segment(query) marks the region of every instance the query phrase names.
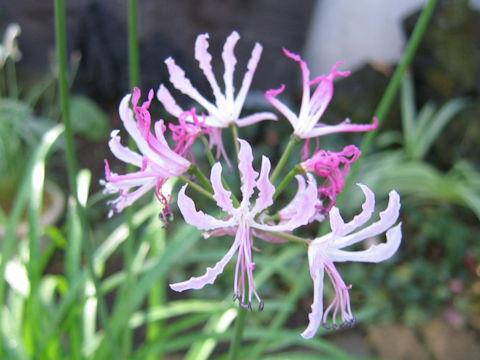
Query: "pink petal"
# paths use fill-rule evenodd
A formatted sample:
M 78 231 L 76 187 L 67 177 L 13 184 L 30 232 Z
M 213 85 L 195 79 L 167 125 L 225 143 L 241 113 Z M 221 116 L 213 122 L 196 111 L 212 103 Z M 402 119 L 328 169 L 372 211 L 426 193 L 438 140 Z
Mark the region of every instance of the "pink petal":
M 310 71 L 305 61 L 301 57 L 300 55 L 291 52 L 284 48 L 283 49 L 284 54 L 291 58 L 299 63 L 302 73 L 303 92 L 302 96 L 302 100 L 299 114 L 298 115 L 298 119 L 303 119 L 300 121 L 304 121 L 308 119 L 308 117 L 310 106 L 310 85 L 309 81 L 310 75 Z M 304 128 L 307 124 L 297 123 L 294 127 L 296 131 L 300 127 Z
M 335 249 L 328 250 L 328 255 L 331 260 L 335 262 L 351 261 L 364 262 L 370 262 L 377 263 L 388 259 L 395 254 L 399 247 L 402 240 L 401 223 L 385 232 L 386 234 L 386 242 L 371 246 L 371 247 L 366 250 L 360 251 L 347 251 Z
M 249 125 L 265 120 L 277 120 L 277 116 L 275 114 L 268 112 L 260 112 L 262 113 L 257 113 L 238 119 L 236 122 L 239 127 L 249 126 Z
M 271 166 L 269 159 L 263 155 L 262 160 L 262 164 L 261 168 L 260 175 L 257 181 L 257 187 L 259 191 L 258 197 L 255 204 L 253 209 L 251 211 L 251 215 L 254 216 L 259 213 L 273 204 L 273 195 L 275 192 L 275 188 L 272 184 L 269 179 L 269 174 Z
M 296 209 L 292 209 L 291 216 L 288 220 L 277 225 L 260 224 L 256 223 L 251 227 L 266 231 L 290 231 L 295 229 L 300 226 L 308 224 L 311 219 L 313 218 L 316 213 L 317 197 L 317 188 L 316 183 L 312 175 L 307 174 L 308 180 L 308 184 L 306 189 L 300 193 L 300 197 L 296 201 L 298 205 Z
M 343 221 L 338 208 L 334 207 L 330 211 L 329 215 L 331 227 L 333 234 L 337 236 L 343 236 L 349 234 L 357 228 L 365 224 L 371 217 L 375 207 L 375 200 L 374 193 L 365 185 L 361 184 L 357 184 L 362 190 L 365 196 L 365 201 L 362 206 L 362 212 L 354 217 L 351 221 L 346 224 Z
M 166 87 L 165 87 L 162 83 L 157 91 L 157 99 L 162 103 L 166 110 L 168 112 L 174 116 L 179 117 L 184 111 L 183 109 L 179 107 L 171 94 Z
M 316 126 L 306 134 L 302 135 L 303 138 L 309 138 L 321 136 L 335 133 L 350 132 L 364 132 L 376 129 L 378 126 L 378 119 L 373 118 L 374 124 L 351 124 L 348 119 L 345 121 L 337 125 L 328 125 L 320 124 Z
M 237 62 L 237 60 L 234 54 L 234 49 L 236 44 L 240 38 L 239 34 L 234 30 L 228 37 L 224 45 L 222 56 L 224 64 L 225 71 L 223 76 L 225 87 L 225 98 L 228 103 L 234 103 L 234 92 L 233 75 L 235 70 L 235 66 Z
M 212 268 L 208 267 L 205 274 L 199 277 L 192 277 L 188 280 L 180 283 L 170 284 L 171 289 L 179 292 L 190 289 L 198 289 L 202 288 L 207 284 L 213 284 L 217 276 L 223 272 L 224 268 L 233 256 L 238 249 L 240 244 L 240 239 L 238 236 L 235 241 L 229 250 L 219 262 Z
M 238 155 L 239 163 L 238 165 L 241 177 L 242 206 L 248 204 L 253 192 L 255 185 L 255 179 L 257 178 L 258 174 L 252 167 L 253 158 L 252 149 L 250 145 L 245 140 L 239 139 L 240 146 L 240 150 Z
M 242 108 L 244 103 L 252 81 L 256 68 L 260 59 L 263 48 L 260 44 L 256 43 L 252 51 L 251 56 L 247 65 L 247 71 L 244 76 L 241 87 L 239 91 L 235 100 L 234 106 L 235 110 L 233 111 L 237 114 L 240 114 Z
M 232 202 L 231 196 L 231 192 L 226 190 L 223 185 L 221 176 L 222 168 L 221 164 L 218 162 L 213 165 L 211 172 L 211 176 L 210 178 L 214 191 L 213 195 L 216 201 L 218 206 L 222 208 L 226 212 L 231 215 L 233 215 L 235 209 Z
M 276 97 L 282 92 L 284 91 L 285 87 L 282 83 L 282 86 L 278 89 L 271 89 L 265 92 L 265 97 L 267 101 L 281 113 L 284 115 L 291 124 L 294 129 L 296 129 L 298 125 L 299 120 L 297 115 L 287 106 Z
M 175 62 L 172 58 L 168 58 L 165 60 L 170 76 L 170 81 L 175 87 L 177 89 L 183 93 L 199 103 L 211 114 L 216 114 L 217 110 L 215 106 L 204 98 L 198 91 L 196 88 L 194 88 L 189 79 L 185 77 L 185 73 Z
M 178 194 L 178 201 L 177 199 L 178 206 L 183 216 L 185 221 L 189 224 L 194 226 L 201 230 L 209 230 L 224 227 L 233 226 L 234 222 L 232 220 L 222 221 L 224 220 L 219 220 L 201 211 L 197 211 L 194 204 L 193 200 L 186 195 L 185 192 L 187 185 L 186 183 L 181 189 Z
M 322 320 L 323 312 L 323 298 L 324 276 L 324 270 L 323 265 L 318 260 L 316 264 L 311 264 L 310 271 L 312 277 L 314 288 L 313 298 L 313 302 L 311 306 L 311 311 L 308 316 L 309 320 L 309 323 L 306 329 L 302 332 L 301 336 L 306 339 L 312 338 L 316 333 L 321 324 Z
M 132 164 L 138 167 L 142 167 L 142 156 L 128 148 L 122 145 L 120 141 L 120 136 L 118 136 L 119 130 L 113 130 L 111 133 L 111 138 L 108 144 L 111 151 L 115 157 L 124 162 Z
M 398 218 L 401 205 L 400 202 L 400 197 L 396 191 L 391 191 L 389 194 L 389 202 L 387 208 L 379 214 L 380 220 L 371 224 L 365 228 L 357 232 L 347 236 L 334 240 L 334 247 L 338 249 L 346 247 L 371 237 L 381 234 L 394 225 Z
M 212 57 L 208 51 L 209 44 L 208 42 L 209 34 L 202 34 L 197 37 L 195 44 L 195 57 L 199 63 L 199 67 L 201 68 L 211 87 L 214 95 L 217 101 L 217 106 L 219 101 L 221 101 L 225 98 L 221 92 L 212 69 L 211 64 Z

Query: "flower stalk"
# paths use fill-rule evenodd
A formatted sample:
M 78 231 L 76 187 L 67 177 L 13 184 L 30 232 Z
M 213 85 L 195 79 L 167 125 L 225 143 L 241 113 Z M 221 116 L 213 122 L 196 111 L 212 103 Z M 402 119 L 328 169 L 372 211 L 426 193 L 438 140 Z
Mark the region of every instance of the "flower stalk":
M 295 135 L 292 135 L 290 138 L 286 148 L 279 160 L 271 175 L 270 180 L 274 184 L 276 180 L 285 166 L 294 148 L 301 140 L 302 139 Z

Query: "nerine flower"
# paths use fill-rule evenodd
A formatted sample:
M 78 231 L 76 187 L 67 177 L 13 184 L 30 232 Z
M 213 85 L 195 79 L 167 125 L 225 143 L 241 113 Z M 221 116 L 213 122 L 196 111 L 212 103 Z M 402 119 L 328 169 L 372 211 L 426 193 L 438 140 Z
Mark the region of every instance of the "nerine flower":
M 137 145 L 140 154 L 122 145 L 120 141 L 119 130 L 112 130 L 109 146 L 113 154 L 120 160 L 138 167 L 138 171 L 122 175 L 111 172 L 108 161 L 105 160 L 106 181 L 104 183 L 106 192 L 119 194 L 118 198 L 111 201 L 112 209 L 109 216 L 122 211 L 126 207 L 130 205 L 151 189 L 155 187 L 155 193 L 165 207 L 164 214 L 168 215 L 170 210 L 168 198 L 162 194 L 161 188 L 165 181 L 171 177 L 179 176 L 186 172 L 190 165 L 190 162 L 170 148 L 164 136 L 166 129 L 162 119 L 154 123 L 154 135 L 151 131 L 151 117 L 148 109 L 154 96 L 153 89 L 149 93 L 148 99 L 140 107 L 138 103 L 141 95 L 139 89 L 135 87 L 133 95 L 129 94 L 124 97 L 119 106 L 119 114 L 125 128 Z M 132 98 L 133 110 L 128 106 Z
M 322 75 L 310 81 L 310 71 L 306 63 L 299 55 L 283 49 L 285 55 L 299 63 L 302 72 L 303 92 L 301 106 L 297 116 L 294 112 L 276 97 L 285 90 L 284 84 L 278 89 L 274 89 L 268 90 L 265 94 L 265 98 L 280 112 L 289 120 L 294 129 L 294 134 L 304 139 L 340 132 L 361 132 L 375 129 L 378 125 L 378 120 L 374 118 L 374 124 L 351 124 L 349 119 L 337 125 L 329 125 L 318 122 L 325 111 L 333 95 L 334 89 L 334 79 L 340 76 L 345 77 L 351 74 L 349 71 L 341 72 L 336 68 L 344 63 L 338 61 L 332 68 L 329 75 Z M 317 86 L 311 96 L 311 89 L 315 84 Z
M 340 152 L 336 152 L 321 150 L 317 151 L 312 157 L 302 162 L 301 167 L 307 172 L 315 172 L 318 176 L 326 178 L 324 182 L 318 189 L 322 203 L 321 207 L 322 213 L 328 213 L 335 203 L 337 195 L 342 191 L 345 185 L 345 178 L 348 174 L 350 169 L 350 164 L 357 160 L 361 153 L 359 149 L 353 145 L 348 145 Z M 328 198 L 328 204 L 326 201 Z
M 7 59 L 10 58 L 16 62 L 21 59 L 22 55 L 18 47 L 17 38 L 20 34 L 21 30 L 20 26 L 16 23 L 12 23 L 7 26 L 4 34 L 2 43 L 0 43 L 0 69 L 4 66 Z
M 330 213 L 331 232 L 314 240 L 309 244 L 308 255 L 311 275 L 314 287 L 313 302 L 309 316 L 309 325 L 301 335 L 305 338 L 312 338 L 321 324 L 328 328 L 328 317 L 332 314 L 333 324 L 337 328 L 337 315 L 341 318 L 340 326 L 351 326 L 355 322 L 350 303 L 349 292 L 351 285 L 347 286 L 336 268 L 334 262 L 354 261 L 378 263 L 391 257 L 397 250 L 401 241 L 401 223 L 394 226 L 399 216 L 400 204 L 400 198 L 397 192 L 391 190 L 387 208 L 379 214 L 379 220 L 360 230 L 353 232 L 368 222 L 375 207 L 375 200 L 373 192 L 365 185 L 358 184 L 364 193 L 366 198 L 362 208 L 362 212 L 356 216 L 348 223 L 344 222 L 337 207 L 333 207 Z M 386 242 L 370 246 L 367 250 L 355 251 L 347 251 L 342 249 L 381 234 L 386 231 Z M 335 297 L 328 307 L 324 311 L 323 300 L 323 285 L 325 271 L 334 286 Z
M 237 60 L 234 54 L 234 47 L 241 36 L 234 30 L 228 37 L 224 45 L 222 55 L 225 70 L 223 75 L 224 93 L 218 84 L 211 65 L 212 56 L 208 51 L 208 34 L 202 34 L 197 37 L 195 45 L 195 56 L 199 65 L 210 85 L 215 99 L 214 104 L 199 93 L 186 76 L 184 71 L 170 57 L 165 60 L 170 76 L 170 81 L 176 89 L 188 96 L 202 106 L 206 110 L 205 124 L 213 128 L 210 139 L 211 146 L 217 146 L 218 155 L 222 154 L 227 159 L 221 139 L 221 128 L 225 128 L 234 123 L 241 127 L 249 125 L 267 119 L 274 120 L 278 119 L 273 113 L 267 112 L 256 113 L 244 117 L 240 117 L 241 112 L 262 52 L 262 46 L 257 42 L 252 51 L 240 89 L 235 96 L 234 82 L 233 77 Z M 177 117 L 184 111 L 177 103 L 165 86 L 161 84 L 157 92 L 157 97 L 168 112 Z
M 238 155 L 241 178 L 241 188 L 242 200 L 238 207 L 234 206 L 231 197 L 231 192 L 226 190 L 222 184 L 221 176 L 222 166 L 218 161 L 212 168 L 210 180 L 214 191 L 213 195 L 219 207 L 228 214 L 227 219 L 217 219 L 196 209 L 193 200 L 185 194 L 187 185 L 183 186 L 178 195 L 177 203 L 185 221 L 201 230 L 213 230 L 209 235 L 235 234 L 235 239 L 231 247 L 222 259 L 212 268 L 208 268 L 204 275 L 197 277 L 193 277 L 186 281 L 169 285 L 174 291 L 181 291 L 192 289 L 199 289 L 208 284 L 213 284 L 217 276 L 222 273 L 224 268 L 237 251 L 238 255 L 235 270 L 234 291 L 234 300 L 238 299 L 241 305 L 251 309 L 252 296 L 255 296 L 259 303 L 259 309 L 263 309 L 263 303 L 258 294 L 254 283 L 253 272 L 255 265 L 252 258 L 253 232 L 258 236 L 257 232 L 268 231 L 291 231 L 300 226 L 307 224 L 315 212 L 315 201 L 311 200 L 316 197 L 316 183 L 312 176 L 308 176 L 308 186 L 302 177 L 297 178 L 303 196 L 296 197 L 297 205 L 296 211 L 291 212 L 288 220 L 278 224 L 266 224 L 257 219 L 259 214 L 273 204 L 273 196 L 275 189 L 269 180 L 269 174 L 271 166 L 269 159 L 263 155 L 260 174 L 255 171 L 252 166 L 253 156 L 251 146 L 245 141 L 240 139 L 240 150 Z M 254 204 L 251 200 L 255 187 L 259 192 Z

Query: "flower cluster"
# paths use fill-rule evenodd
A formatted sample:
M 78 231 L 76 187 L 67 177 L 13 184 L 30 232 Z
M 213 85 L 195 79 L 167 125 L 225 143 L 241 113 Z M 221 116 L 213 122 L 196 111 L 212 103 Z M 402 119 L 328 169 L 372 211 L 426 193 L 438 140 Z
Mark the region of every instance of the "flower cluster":
M 110 201 L 112 208 L 110 215 L 122 211 L 152 188 L 164 207 L 163 218 L 166 222 L 171 212 L 171 195 L 162 193 L 162 186 L 169 178 L 180 177 L 185 183 L 178 192 L 177 205 L 186 223 L 205 231 L 204 237 L 229 235 L 234 239 L 230 249 L 213 267 L 209 267 L 203 275 L 169 285 L 175 291 L 198 289 L 213 283 L 236 253 L 236 261 L 233 287 L 235 300 L 243 307 L 253 309 L 252 302 L 256 300 L 260 311 L 265 306 L 255 285 L 254 276 L 255 264 L 252 249 L 256 250 L 264 243 L 299 241 L 308 245 L 308 258 L 314 291 L 309 323 L 302 336 L 308 338 L 313 337 L 320 325 L 337 327 L 353 325 L 355 319 L 351 310 L 349 292 L 351 285 L 346 285 L 333 263 L 345 261 L 379 262 L 390 258 L 397 250 L 401 241 L 401 225 L 399 221 L 400 197 L 394 190 L 390 194 L 387 208 L 379 214 L 379 220 L 367 225 L 375 209 L 375 195 L 366 185 L 358 184 L 366 197 L 361 213 L 348 222 L 344 222 L 336 205 L 336 199 L 345 187 L 345 179 L 352 163 L 358 159 L 360 152 L 353 144 L 338 152 L 318 149 L 308 157 L 308 140 L 333 133 L 371 131 L 379 125 L 374 117 L 372 124 L 352 124 L 349 119 L 337 125 L 328 125 L 320 120 L 333 96 L 335 78 L 348 76 L 350 72 L 337 70 L 341 62 L 335 64 L 328 75 L 319 76 L 311 80 L 307 64 L 300 56 L 284 49 L 285 55 L 300 64 L 303 82 L 303 96 L 298 114 L 279 99 L 286 86 L 265 91 L 265 99 L 293 125 L 293 143 L 304 141 L 304 156 L 280 183 L 275 182 L 295 146 L 289 146 L 271 174 L 272 162 L 264 155 L 258 172 L 253 168 L 254 152 L 248 141 L 237 137 L 237 129 L 264 120 L 277 120 L 277 116 L 269 111 L 246 115 L 241 112 L 263 49 L 259 43 L 254 46 L 239 91 L 234 89 L 234 74 L 237 61 L 233 51 L 240 37 L 235 30 L 226 40 L 222 54 L 224 66 L 223 90 L 217 81 L 212 67 L 207 34 L 198 35 L 195 45 L 195 57 L 212 90 L 214 102 L 210 101 L 195 88 L 181 67 L 171 57 L 165 60 L 173 87 L 196 102 L 201 110 L 199 116 L 195 108 L 187 110 L 181 108 L 166 85 L 161 84 L 156 94 L 166 111 L 177 120 L 166 125 L 162 119 L 153 123 L 149 109 L 155 93 L 150 89 L 147 100 L 139 106 L 140 90 L 136 88 L 121 101 L 119 111 L 124 127 L 136 144 L 138 152 L 121 145 L 118 129 L 112 132 L 109 145 L 114 157 L 139 169 L 135 172 L 119 175 L 111 171 L 109 164 L 105 159 L 105 191 L 116 194 L 116 198 Z M 234 142 L 240 179 L 239 200 L 223 178 L 222 157 L 230 166 L 230 161 L 222 141 L 222 129 L 233 127 Z M 207 153 L 211 162 L 210 177 L 205 176 L 196 163 L 192 148 L 198 137 L 208 137 Z M 301 238 L 293 233 L 303 226 L 328 219 L 331 226 L 331 232 L 321 237 L 310 239 Z M 216 203 L 222 216 L 214 217 L 199 209 L 187 191 L 196 190 Z M 296 195 L 276 213 L 269 212 L 282 191 L 295 176 L 297 183 Z M 343 249 L 375 237 L 386 233 L 386 242 L 378 242 L 365 250 L 349 251 Z M 324 310 L 323 301 L 323 284 L 325 271 L 333 285 L 335 296 Z M 217 151 L 216 162 L 211 150 L 214 146 Z M 186 172 L 194 177 L 183 177 Z

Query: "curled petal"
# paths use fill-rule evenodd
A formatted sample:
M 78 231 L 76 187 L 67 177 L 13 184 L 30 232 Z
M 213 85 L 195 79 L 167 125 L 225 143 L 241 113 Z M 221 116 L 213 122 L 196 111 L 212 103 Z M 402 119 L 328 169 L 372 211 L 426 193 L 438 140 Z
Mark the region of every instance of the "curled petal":
M 234 103 L 234 93 L 233 76 L 237 60 L 234 54 L 234 49 L 236 44 L 240 38 L 239 34 L 234 30 L 228 37 L 225 43 L 223 48 L 222 57 L 224 64 L 225 69 L 223 78 L 225 86 L 225 97 L 227 102 Z
M 314 336 L 321 324 L 323 315 L 323 298 L 324 276 L 324 269 L 323 265 L 319 265 L 312 269 L 311 267 L 311 274 L 313 282 L 314 287 L 313 302 L 311 306 L 311 311 L 308 316 L 309 320 L 309 323 L 306 329 L 302 332 L 301 336 L 306 339 L 310 339 Z
M 398 249 L 400 245 L 402 236 L 401 227 L 401 223 L 386 231 L 386 236 L 387 242 L 373 245 L 366 250 L 360 251 L 348 251 L 333 249 L 329 252 L 329 258 L 335 262 L 351 261 L 364 262 L 370 262 L 377 263 L 389 259 Z
M 259 177 L 257 181 L 257 187 L 259 191 L 258 197 L 256 201 L 255 205 L 251 212 L 253 216 L 259 213 L 273 204 L 273 195 L 275 192 L 275 188 L 272 184 L 269 179 L 269 175 L 271 166 L 270 161 L 267 157 L 263 156 L 262 159 L 262 165 Z
M 221 164 L 217 162 L 213 166 L 211 172 L 211 180 L 212 186 L 214 190 L 214 194 L 213 195 L 216 201 L 218 206 L 223 210 L 231 215 L 232 215 L 235 209 L 234 209 L 231 197 L 231 192 L 226 190 L 223 186 L 221 176 L 222 168 Z
M 180 117 L 181 114 L 185 112 L 183 109 L 178 106 L 175 100 L 171 94 L 166 87 L 165 87 L 162 83 L 157 91 L 157 99 L 162 103 L 166 110 L 168 112 L 172 115 L 178 117 Z
M 238 155 L 239 163 L 239 168 L 241 176 L 241 180 L 242 204 L 247 204 L 249 201 L 253 193 L 255 185 L 255 181 L 258 175 L 258 173 L 253 169 L 252 165 L 253 159 L 253 155 L 251 146 L 245 140 L 239 139 L 240 146 L 240 150 Z
M 340 249 L 354 244 L 365 239 L 381 234 L 395 224 L 399 216 L 400 207 L 401 207 L 399 194 L 395 191 L 391 191 L 389 194 L 389 202 L 387 208 L 379 214 L 380 220 L 371 224 L 365 228 L 357 232 L 335 240 L 335 248 Z
M 357 184 L 362 190 L 365 196 L 365 200 L 362 206 L 362 212 L 354 217 L 351 221 L 345 224 L 339 212 L 339 208 L 333 207 L 329 214 L 332 231 L 336 236 L 342 236 L 346 235 L 350 233 L 357 228 L 365 224 L 371 217 L 375 207 L 375 197 L 373 192 L 366 186 L 362 184 Z
M 209 230 L 224 227 L 232 226 L 234 222 L 226 220 L 228 221 L 219 220 L 209 215 L 195 209 L 195 205 L 192 199 L 188 197 L 185 192 L 187 185 L 186 183 L 181 189 L 178 194 L 178 201 L 177 199 L 178 206 L 184 218 L 187 223 L 196 227 L 201 230 Z
M 291 124 L 294 129 L 296 129 L 298 125 L 299 120 L 296 114 L 286 105 L 276 97 L 285 90 L 285 85 L 282 84 L 280 88 L 276 89 L 271 89 L 265 92 L 265 97 L 268 102 L 281 113 L 284 115 Z
M 229 250 L 219 262 L 212 268 L 208 267 L 205 274 L 199 277 L 192 277 L 188 280 L 180 283 L 170 284 L 170 288 L 176 291 L 181 292 L 185 290 L 192 289 L 198 289 L 202 288 L 207 284 L 213 284 L 217 276 L 223 272 L 224 268 L 233 256 L 238 249 L 240 245 L 240 240 L 236 240 L 233 244 Z
M 254 227 L 260 230 L 269 231 L 290 231 L 295 229 L 300 226 L 308 224 L 311 219 L 315 216 L 317 201 L 317 188 L 316 183 L 312 175 L 308 174 L 308 185 L 306 188 L 296 200 L 297 207 L 290 212 L 291 216 L 288 220 L 277 225 L 260 224 L 256 223 Z
M 142 167 L 142 156 L 125 146 L 121 145 L 120 140 L 120 136 L 118 136 L 119 130 L 113 130 L 111 133 L 111 138 L 108 144 L 110 149 L 114 156 L 115 156 L 120 160 L 126 163 L 130 163 L 138 167 Z
M 211 87 L 214 95 L 217 101 L 221 101 L 224 97 L 221 92 L 212 69 L 211 64 L 212 57 L 208 50 L 209 45 L 208 41 L 209 35 L 207 34 L 202 34 L 197 37 L 195 44 L 195 57 L 199 63 L 199 67 L 201 68 Z

